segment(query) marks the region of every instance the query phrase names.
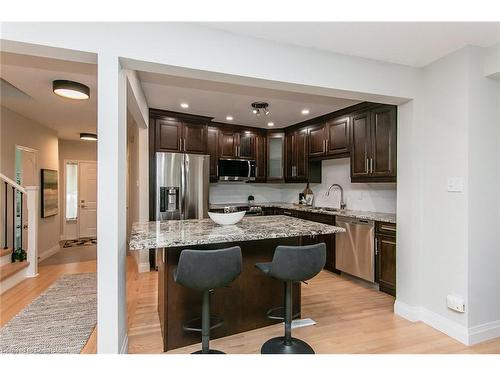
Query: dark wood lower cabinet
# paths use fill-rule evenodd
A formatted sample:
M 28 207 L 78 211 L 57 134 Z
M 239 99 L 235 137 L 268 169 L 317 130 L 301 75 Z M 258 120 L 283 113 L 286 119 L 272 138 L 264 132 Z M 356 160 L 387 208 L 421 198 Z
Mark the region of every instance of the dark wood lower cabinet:
M 380 290 L 396 297 L 396 228 L 395 224 L 381 223 L 377 221 L 376 226 L 375 250 L 376 254 L 376 280 L 379 284 Z

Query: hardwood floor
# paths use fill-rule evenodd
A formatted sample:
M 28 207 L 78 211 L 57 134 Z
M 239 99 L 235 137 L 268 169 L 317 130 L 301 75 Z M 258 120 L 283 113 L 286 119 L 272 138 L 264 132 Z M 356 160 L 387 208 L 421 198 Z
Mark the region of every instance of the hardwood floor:
M 390 296 L 357 284 L 326 271 L 324 271 L 302 288 L 303 304 L 303 317 L 309 317 L 316 321 L 317 325 L 293 330 L 293 335 L 306 341 L 319 353 L 495 353 L 500 354 L 500 338 L 476 345 L 467 347 L 436 330 L 422 323 L 412 323 L 393 314 L 393 305 L 394 299 Z M 162 353 L 162 346 L 159 322 L 156 310 L 157 273 L 137 273 L 134 259 L 128 256 L 127 285 L 129 353 Z M 46 266 L 40 266 L 38 278 L 27 279 L 1 296 L 0 313 L 0 325 L 4 324 L 46 289 L 64 273 L 96 272 L 96 261 L 85 262 Z M 212 341 L 211 347 L 230 353 L 259 353 L 261 344 L 271 337 L 281 335 L 283 330 L 281 323 L 271 326 Z M 95 353 L 97 332 L 95 330 L 81 353 Z M 199 349 L 199 345 L 194 345 L 178 349 L 167 353 L 189 353 Z

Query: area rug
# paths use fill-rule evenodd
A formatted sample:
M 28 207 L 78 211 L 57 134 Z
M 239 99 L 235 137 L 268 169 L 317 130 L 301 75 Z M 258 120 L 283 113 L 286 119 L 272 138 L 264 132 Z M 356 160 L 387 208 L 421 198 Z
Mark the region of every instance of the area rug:
M 97 297 L 96 290 L 97 280 L 96 273 L 64 275 L 22 311 L 0 329 L 0 353 L 22 353 L 26 354 L 33 353 L 47 354 L 58 353 L 71 353 L 76 354 L 81 352 L 96 325 L 96 313 Z
M 70 240 L 66 240 L 63 245 L 63 248 L 65 248 L 77 246 L 89 246 L 96 245 L 97 243 L 97 239 L 95 238 L 80 238 L 82 239 Z

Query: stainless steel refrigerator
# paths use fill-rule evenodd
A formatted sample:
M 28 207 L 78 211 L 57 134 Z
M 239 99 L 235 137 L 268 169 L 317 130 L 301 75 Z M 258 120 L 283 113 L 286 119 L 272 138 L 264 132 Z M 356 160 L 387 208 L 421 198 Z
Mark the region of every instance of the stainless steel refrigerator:
M 209 156 L 205 155 L 170 153 L 157 152 L 156 157 L 156 220 L 178 220 L 204 218 L 208 217 L 209 193 Z

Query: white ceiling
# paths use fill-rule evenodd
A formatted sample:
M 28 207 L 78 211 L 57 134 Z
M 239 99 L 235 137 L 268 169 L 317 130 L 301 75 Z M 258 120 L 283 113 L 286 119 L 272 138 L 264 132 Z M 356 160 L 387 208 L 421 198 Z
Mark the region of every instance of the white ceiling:
M 97 81 L 97 66 L 93 64 L 75 62 L 39 57 L 1 52 L 1 78 L 26 94 L 16 94 L 14 89 L 3 82 L 2 89 L 9 87 L 9 90 L 2 90 L 1 97 L 1 105 L 6 107 L 22 115 L 57 131 L 59 138 L 75 140 L 79 138 L 79 132 L 85 132 L 96 133 L 97 123 L 97 97 L 96 93 Z M 71 100 L 55 95 L 52 91 L 52 81 L 56 79 L 62 79 L 80 82 L 90 87 L 90 100 Z
M 285 91 L 260 88 L 224 83 L 143 72 L 138 73 L 149 107 L 214 117 L 213 121 L 264 128 L 269 128 L 267 122 L 274 122 L 274 128 L 281 128 L 340 109 L 359 103 L 359 101 L 296 93 Z M 252 113 L 251 103 L 255 101 L 263 101 L 269 103 L 270 114 L 257 116 Z M 185 109 L 180 106 L 181 103 L 189 103 L 189 108 Z M 309 115 L 302 115 L 302 109 L 309 109 Z M 233 121 L 225 120 L 228 115 L 233 116 Z
M 204 25 L 233 33 L 289 44 L 319 49 L 344 54 L 418 67 L 424 66 L 446 55 L 467 45 L 486 47 L 500 43 L 500 22 L 386 22 L 299 22 L 245 22 L 241 23 L 231 22 L 216 22 L 214 23 L 203 23 Z

